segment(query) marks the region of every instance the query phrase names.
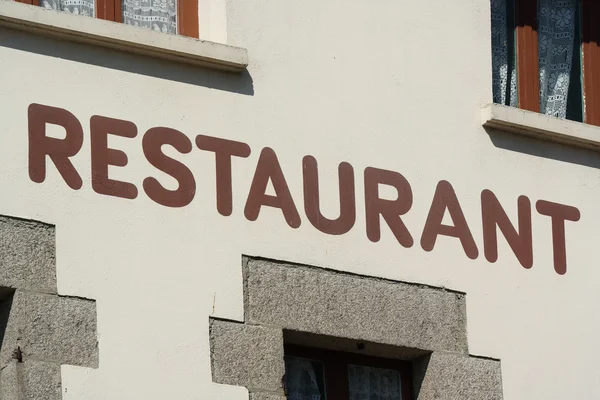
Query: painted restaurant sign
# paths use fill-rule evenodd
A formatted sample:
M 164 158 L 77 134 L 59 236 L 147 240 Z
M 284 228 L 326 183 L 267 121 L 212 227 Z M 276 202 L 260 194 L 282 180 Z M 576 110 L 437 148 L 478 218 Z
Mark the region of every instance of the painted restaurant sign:
M 248 158 L 253 151 L 247 143 L 197 134 L 194 144 L 187 135 L 175 129 L 164 127 L 153 127 L 140 136 L 134 122 L 95 115 L 89 121 L 92 190 L 101 195 L 135 199 L 142 192 L 156 203 L 166 207 L 185 207 L 191 204 L 196 194 L 196 184 L 193 172 L 186 165 L 163 153 L 163 146 L 169 146 L 181 154 L 202 151 L 213 153 L 216 167 L 216 210 L 223 216 L 230 216 L 233 210 L 232 189 L 232 158 Z M 438 236 L 449 236 L 457 239 L 469 259 L 477 259 L 480 253 L 451 183 L 443 180 L 438 182 L 422 232 L 411 232 L 403 222 L 402 217 L 410 212 L 414 200 L 410 184 L 401 173 L 369 166 L 363 171 L 365 209 L 366 237 L 374 243 L 380 240 L 383 222 L 403 247 L 410 249 L 418 239 L 423 250 L 433 251 Z M 83 187 L 82 171 L 76 169 L 70 160 L 83 150 L 84 136 L 83 125 L 77 117 L 65 109 L 32 103 L 28 109 L 29 158 L 28 167 L 30 179 L 38 183 L 44 182 L 48 165 L 52 163 L 70 189 L 79 190 Z M 483 237 L 483 254 L 490 263 L 498 259 L 498 230 L 504 237 L 524 269 L 533 267 L 532 222 L 532 200 L 523 195 L 517 198 L 518 214 L 515 226 L 492 191 L 486 189 L 481 192 L 481 218 Z M 339 215 L 335 220 L 323 216 L 320 207 L 318 162 L 314 157 L 307 155 L 301 161 L 303 176 L 304 217 L 318 230 L 326 235 L 343 235 L 354 227 L 356 220 L 355 170 L 351 164 L 342 161 L 338 167 Z M 244 216 L 251 221 L 257 220 L 263 206 L 279 209 L 289 228 L 298 228 L 302 223 L 298 205 L 294 201 L 275 151 L 268 147 L 261 149 L 244 208 Z M 173 190 L 165 188 L 156 178 L 149 176 L 139 182 L 128 182 L 110 179 L 109 166 L 127 168 L 128 156 L 124 151 L 108 146 L 109 134 L 139 141 L 148 164 L 177 180 L 179 186 Z M 567 271 L 565 224 L 580 220 L 580 211 L 575 207 L 540 199 L 535 202 L 535 211 L 551 219 L 554 267 L 556 273 L 564 275 Z M 65 138 L 48 137 L 46 128 L 49 123 L 65 129 Z M 378 194 L 381 185 L 390 186 L 397 194 L 396 199 L 384 199 Z M 442 223 L 446 212 L 451 217 L 452 225 Z M 274 189 L 274 195 L 266 194 L 269 181 Z

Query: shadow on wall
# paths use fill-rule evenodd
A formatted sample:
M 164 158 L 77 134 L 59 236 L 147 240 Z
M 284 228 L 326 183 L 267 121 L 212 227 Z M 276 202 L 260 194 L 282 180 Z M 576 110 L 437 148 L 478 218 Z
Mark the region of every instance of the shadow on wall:
M 0 287 L 0 352 L 1 354 L 2 350 L 2 344 L 4 344 L 4 338 L 9 319 L 11 307 L 12 307 L 14 293 L 14 289 L 5 287 Z
M 241 73 L 226 72 L 148 57 L 128 54 L 124 52 L 90 45 L 76 43 L 2 28 L 0 32 L 0 47 L 9 48 L 77 62 L 137 74 L 220 90 L 251 96 L 254 94 L 253 82 L 249 73 L 245 70 Z
M 600 156 L 597 151 L 590 150 L 582 148 L 577 148 L 536 138 L 523 136 L 502 131 L 496 129 L 484 128 L 495 147 L 539 157 L 600 169 Z

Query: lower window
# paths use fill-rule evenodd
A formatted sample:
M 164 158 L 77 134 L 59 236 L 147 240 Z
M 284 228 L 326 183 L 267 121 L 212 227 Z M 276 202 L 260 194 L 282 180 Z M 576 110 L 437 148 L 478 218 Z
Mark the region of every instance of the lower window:
M 299 346 L 285 345 L 285 392 L 288 400 L 407 400 L 412 399 L 412 366 L 410 362 L 312 348 Z

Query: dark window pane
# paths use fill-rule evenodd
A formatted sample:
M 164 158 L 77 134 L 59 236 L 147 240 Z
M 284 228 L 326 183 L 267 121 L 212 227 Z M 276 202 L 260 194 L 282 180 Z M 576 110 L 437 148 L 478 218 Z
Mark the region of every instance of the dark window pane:
M 514 9 L 513 0 L 491 0 L 492 60 L 493 100 L 496 103 L 513 106 L 517 107 L 517 87 L 514 39 L 515 30 Z
M 401 381 L 400 371 L 353 365 L 348 365 L 348 373 L 350 400 L 402 400 Z
M 576 28 L 576 18 L 577 0 L 538 0 L 538 53 L 540 76 L 540 113 L 566 119 L 568 94 L 572 84 L 570 80 L 573 70 L 572 66 L 575 39 L 578 35 Z
M 568 93 L 566 119 L 583 122 L 583 105 L 582 82 L 581 50 L 582 48 L 581 25 L 581 5 L 577 6 L 575 20 L 575 30 L 576 34 L 574 38 L 574 47 L 570 80 L 570 84 Z
M 286 394 L 288 400 L 326 400 L 324 382 L 323 364 L 320 362 L 298 357 L 285 356 L 285 366 Z

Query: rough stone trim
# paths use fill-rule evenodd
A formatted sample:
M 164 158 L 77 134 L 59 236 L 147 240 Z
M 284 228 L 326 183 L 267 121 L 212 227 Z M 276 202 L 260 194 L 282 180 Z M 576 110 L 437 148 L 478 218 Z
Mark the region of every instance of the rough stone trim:
M 432 400 L 447 399 L 468 400 L 472 399 L 502 400 L 502 386 L 500 361 L 495 359 L 467 356 L 455 354 L 434 353 L 416 360 L 414 370 L 414 386 L 418 395 L 417 400 Z
M 246 306 L 247 322 L 251 324 L 270 325 L 293 331 L 310 332 L 324 335 L 420 349 L 467 353 L 466 308 L 464 294 L 440 289 L 336 272 L 327 270 L 257 259 L 249 259 L 246 264 L 247 274 L 246 288 L 248 293 Z
M 25 289 L 42 293 L 57 293 L 55 254 L 55 227 L 39 222 L 4 216 L 0 216 L 0 287 Z
M 61 377 L 61 370 L 58 364 L 35 361 L 28 360 L 22 363 L 15 360 L 4 367 L 0 372 L 0 398 L 3 400 L 28 400 L 32 399 L 49 400 L 62 400 Z
M 280 395 L 267 393 L 263 393 L 257 392 L 259 393 L 250 393 L 249 398 L 249 400 L 286 400 L 286 396 L 284 395 Z
M 55 228 L 45 223 L 4 216 L 0 217 L 0 399 L 13 400 L 37 399 L 58 400 L 62 398 L 60 365 L 65 364 L 98 368 L 98 355 L 96 305 L 94 300 L 57 295 L 55 252 Z
M 283 359 L 283 330 L 269 327 L 255 326 L 220 320 L 213 319 L 210 324 L 211 356 L 211 362 L 213 374 L 213 382 L 234 385 L 281 394 L 282 379 L 285 369 Z
M 502 387 L 499 360 L 468 356 L 465 294 L 446 289 L 357 275 L 308 266 L 257 258 L 243 257 L 244 310 L 245 323 L 211 319 L 210 343 L 213 381 L 247 387 L 252 400 L 285 400 L 282 387 L 283 341 L 325 348 L 406 359 L 413 361 L 415 382 L 415 398 L 419 400 L 442 399 L 455 400 L 502 400 Z M 363 350 L 357 350 L 356 341 L 367 344 Z
M 77 298 L 72 298 L 46 294 L 42 294 L 17 290 L 13 298 L 12 305 L 0 352 L 0 364 L 5 365 L 12 359 L 14 350 L 19 346 L 24 359 L 42 360 L 55 363 L 91 367 L 98 367 L 98 352 L 96 334 L 96 305 L 94 301 Z

